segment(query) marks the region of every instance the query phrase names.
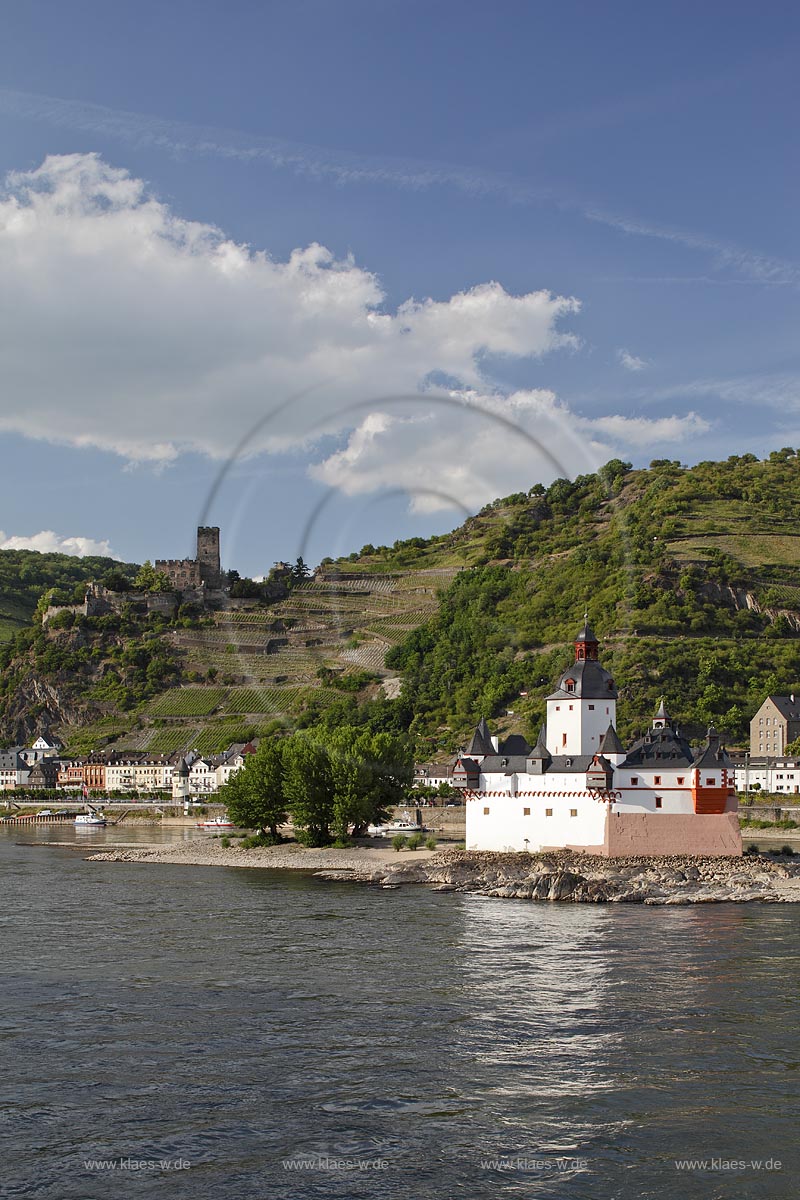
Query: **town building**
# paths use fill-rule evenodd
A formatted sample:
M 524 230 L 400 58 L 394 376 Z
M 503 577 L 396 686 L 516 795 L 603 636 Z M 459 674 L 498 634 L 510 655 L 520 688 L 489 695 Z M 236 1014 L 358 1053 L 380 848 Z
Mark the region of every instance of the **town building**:
M 800 795 L 800 756 L 791 758 L 767 758 L 762 756 L 748 757 L 745 763 L 737 762 L 735 769 L 735 783 L 737 792 L 748 795 L 755 801 L 759 795 L 784 794 Z
M 800 695 L 792 694 L 786 696 L 768 695 L 752 719 L 750 725 L 750 752 L 752 756 L 785 756 L 788 745 L 800 736 Z
M 575 659 L 546 700 L 547 720 L 534 747 L 518 734 L 499 742 L 481 721 L 465 754 L 457 760 L 454 776 L 465 791 L 467 848 L 476 850 L 517 851 L 568 848 L 609 856 L 643 854 L 741 855 L 733 766 L 714 729 L 709 729 L 705 746 L 695 752 L 661 703 L 648 732 L 626 751 L 616 732 L 617 684 L 599 660 L 597 638 L 586 623 L 575 641 Z

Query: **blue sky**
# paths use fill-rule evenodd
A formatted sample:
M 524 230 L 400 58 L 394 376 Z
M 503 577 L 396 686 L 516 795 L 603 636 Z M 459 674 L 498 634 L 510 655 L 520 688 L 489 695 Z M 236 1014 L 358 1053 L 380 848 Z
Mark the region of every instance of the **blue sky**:
M 128 560 L 187 553 L 198 518 L 222 525 L 225 565 L 260 574 L 277 558 L 321 555 L 449 528 L 488 499 L 622 456 L 642 465 L 664 455 L 686 462 L 800 444 L 798 345 L 797 101 L 800 12 L 786 3 L 626 4 L 345 1 L 277 3 L 31 3 L 6 8 L 0 59 L 0 280 L 0 416 L 5 452 L 0 484 L 2 543 L 82 549 L 101 543 Z

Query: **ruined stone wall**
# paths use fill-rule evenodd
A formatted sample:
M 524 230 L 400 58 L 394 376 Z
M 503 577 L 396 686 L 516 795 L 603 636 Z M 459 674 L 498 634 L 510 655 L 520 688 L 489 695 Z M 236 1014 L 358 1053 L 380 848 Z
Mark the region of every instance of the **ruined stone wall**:
M 172 559 L 156 560 L 155 569 L 168 577 L 175 588 L 182 591 L 188 588 L 199 588 L 202 584 L 202 577 L 200 564 L 196 560 L 184 559 L 180 560 Z

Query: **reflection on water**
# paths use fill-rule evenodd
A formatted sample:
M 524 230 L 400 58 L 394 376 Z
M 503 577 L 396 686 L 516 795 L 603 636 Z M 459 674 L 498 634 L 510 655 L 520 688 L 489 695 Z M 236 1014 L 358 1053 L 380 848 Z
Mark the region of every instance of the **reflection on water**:
M 786 906 L 707 906 L 680 909 L 532 904 L 407 889 L 390 891 L 326 882 L 295 873 L 86 862 L 75 850 L 20 847 L 6 830 L 0 836 L 0 937 L 3 948 L 4 1015 L 0 1027 L 0 1116 L 10 1149 L 3 1180 L 9 1195 L 57 1200 L 112 1195 L 154 1196 L 165 1185 L 177 1197 L 468 1197 L 719 1197 L 792 1195 L 798 1094 L 796 909 Z M 787 1167 L 780 1176 L 676 1173 L 676 1157 L 782 1157 Z M 85 1168 L 84 1159 L 188 1159 L 186 1172 L 117 1173 L 112 1183 Z M 319 1169 L 319 1156 L 384 1162 L 361 1169 Z M 312 1171 L 287 1171 L 282 1160 L 304 1156 L 318 1164 Z M 560 1156 L 583 1160 L 559 1171 Z M 167 831 L 137 830 L 142 841 Z

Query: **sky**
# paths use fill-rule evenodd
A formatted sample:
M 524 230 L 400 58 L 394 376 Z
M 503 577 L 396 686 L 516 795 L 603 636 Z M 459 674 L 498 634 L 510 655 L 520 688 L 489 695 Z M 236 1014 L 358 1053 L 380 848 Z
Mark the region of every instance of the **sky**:
M 663 456 L 690 463 L 800 444 L 798 124 L 800 9 L 787 3 L 540 3 L 535 0 L 269 0 L 29 1 L 4 5 L 0 62 L 0 546 L 105 553 L 130 561 L 190 555 L 197 523 L 221 525 L 223 566 L 260 576 L 278 559 L 319 558 L 447 530 L 493 498 L 592 470 L 614 456 L 642 465 Z

